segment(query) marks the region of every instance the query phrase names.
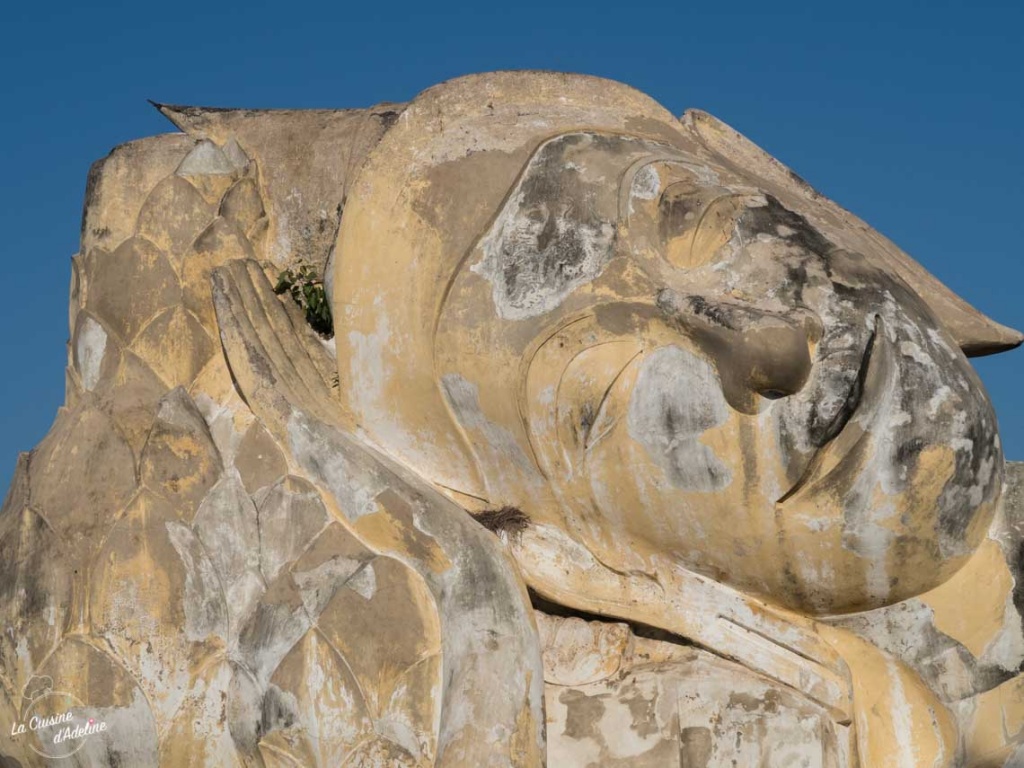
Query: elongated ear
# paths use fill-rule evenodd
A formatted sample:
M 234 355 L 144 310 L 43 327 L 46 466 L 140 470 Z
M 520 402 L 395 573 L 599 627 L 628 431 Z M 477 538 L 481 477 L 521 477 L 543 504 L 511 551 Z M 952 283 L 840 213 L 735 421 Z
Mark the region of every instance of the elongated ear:
M 951 290 L 901 249 L 857 217 L 819 193 L 787 167 L 725 123 L 702 111 L 689 109 L 682 118 L 683 125 L 700 144 L 730 165 L 759 177 L 769 192 L 820 227 L 827 236 L 862 254 L 878 267 L 898 275 L 925 301 L 967 356 L 983 356 L 1015 348 L 1024 341 L 1024 335 L 987 317 Z

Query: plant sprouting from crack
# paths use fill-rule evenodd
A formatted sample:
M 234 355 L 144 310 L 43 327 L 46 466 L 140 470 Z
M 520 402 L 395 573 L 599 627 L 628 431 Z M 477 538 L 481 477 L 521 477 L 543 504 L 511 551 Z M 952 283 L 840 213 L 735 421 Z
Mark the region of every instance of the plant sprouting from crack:
M 283 270 L 279 275 L 274 291 L 279 295 L 289 293 L 297 305 L 303 310 L 307 323 L 322 337 L 328 339 L 333 336 L 333 319 L 323 280 L 311 265 L 301 263 L 295 267 Z

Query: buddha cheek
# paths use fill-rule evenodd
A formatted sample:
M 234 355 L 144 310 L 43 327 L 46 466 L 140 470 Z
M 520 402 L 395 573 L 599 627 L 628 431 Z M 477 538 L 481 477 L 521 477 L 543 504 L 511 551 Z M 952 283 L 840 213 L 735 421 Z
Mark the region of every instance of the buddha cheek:
M 727 510 L 741 502 L 735 492 L 744 486 L 744 466 L 736 461 L 737 415 L 727 406 L 713 367 L 697 353 L 670 344 L 647 353 L 616 382 L 591 432 L 594 436 L 577 467 L 577 474 L 585 478 L 596 512 L 589 513 L 581 525 L 587 538 L 618 559 L 627 547 L 651 554 L 664 554 L 695 564 L 708 565 L 708 545 L 718 546 L 735 535 L 734 524 Z
M 651 352 L 642 363 L 629 403 L 627 422 L 629 435 L 663 471 L 665 477 L 672 486 L 686 492 L 719 492 L 732 483 L 732 473 L 720 456 L 700 439 L 705 432 L 727 422 L 730 412 L 715 372 L 710 364 L 694 353 L 676 346 L 665 346 Z
M 675 488 L 664 470 L 643 445 L 630 438 L 623 426 L 594 448 L 585 467 L 589 494 L 594 507 L 582 527 L 584 536 L 601 559 L 619 569 L 640 568 L 651 564 L 653 558 L 667 559 L 705 570 L 714 556 L 708 553 L 720 540 L 715 519 L 720 496 Z

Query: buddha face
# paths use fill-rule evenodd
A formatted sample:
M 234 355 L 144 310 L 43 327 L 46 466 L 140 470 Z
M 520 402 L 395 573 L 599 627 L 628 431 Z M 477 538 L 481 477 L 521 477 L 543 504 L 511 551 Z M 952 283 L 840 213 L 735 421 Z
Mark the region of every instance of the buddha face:
M 481 427 L 483 416 L 466 416 L 464 379 L 445 378 L 446 396 L 472 439 L 496 441 L 526 435 L 522 460 L 476 448 L 485 475 L 521 478 L 503 486 L 502 499 L 561 526 L 613 569 L 650 571 L 678 565 L 804 611 L 827 613 L 878 607 L 925 591 L 950 577 L 983 538 L 1001 487 L 1002 459 L 994 414 L 977 376 L 956 343 L 910 286 L 851 250 L 837 247 L 798 210 L 790 210 L 735 167 L 700 159 L 682 147 L 620 135 L 572 132 L 546 141 L 534 154 L 452 287 L 439 332 L 474 340 L 439 361 L 449 371 L 474 356 L 474 392 L 519 405 L 504 422 Z

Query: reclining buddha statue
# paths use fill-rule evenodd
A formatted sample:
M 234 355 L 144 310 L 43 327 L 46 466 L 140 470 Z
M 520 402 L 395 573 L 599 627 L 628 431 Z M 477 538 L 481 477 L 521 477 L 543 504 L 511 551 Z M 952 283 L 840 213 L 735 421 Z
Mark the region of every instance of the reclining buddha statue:
M 73 259 L 66 401 L 41 445 L 21 456 L 0 517 L 0 766 L 133 766 L 768 767 L 897 768 L 1024 765 L 1023 503 L 1015 466 L 1004 464 L 993 407 L 967 357 L 1012 349 L 1024 338 L 973 309 L 898 248 L 722 122 L 697 110 L 677 118 L 642 93 L 606 79 L 541 72 L 504 72 L 464 77 L 426 90 L 411 102 L 357 110 L 235 110 L 157 105 L 180 131 L 121 145 L 89 172 L 80 251 Z M 310 327 L 307 310 L 327 307 L 334 333 Z

